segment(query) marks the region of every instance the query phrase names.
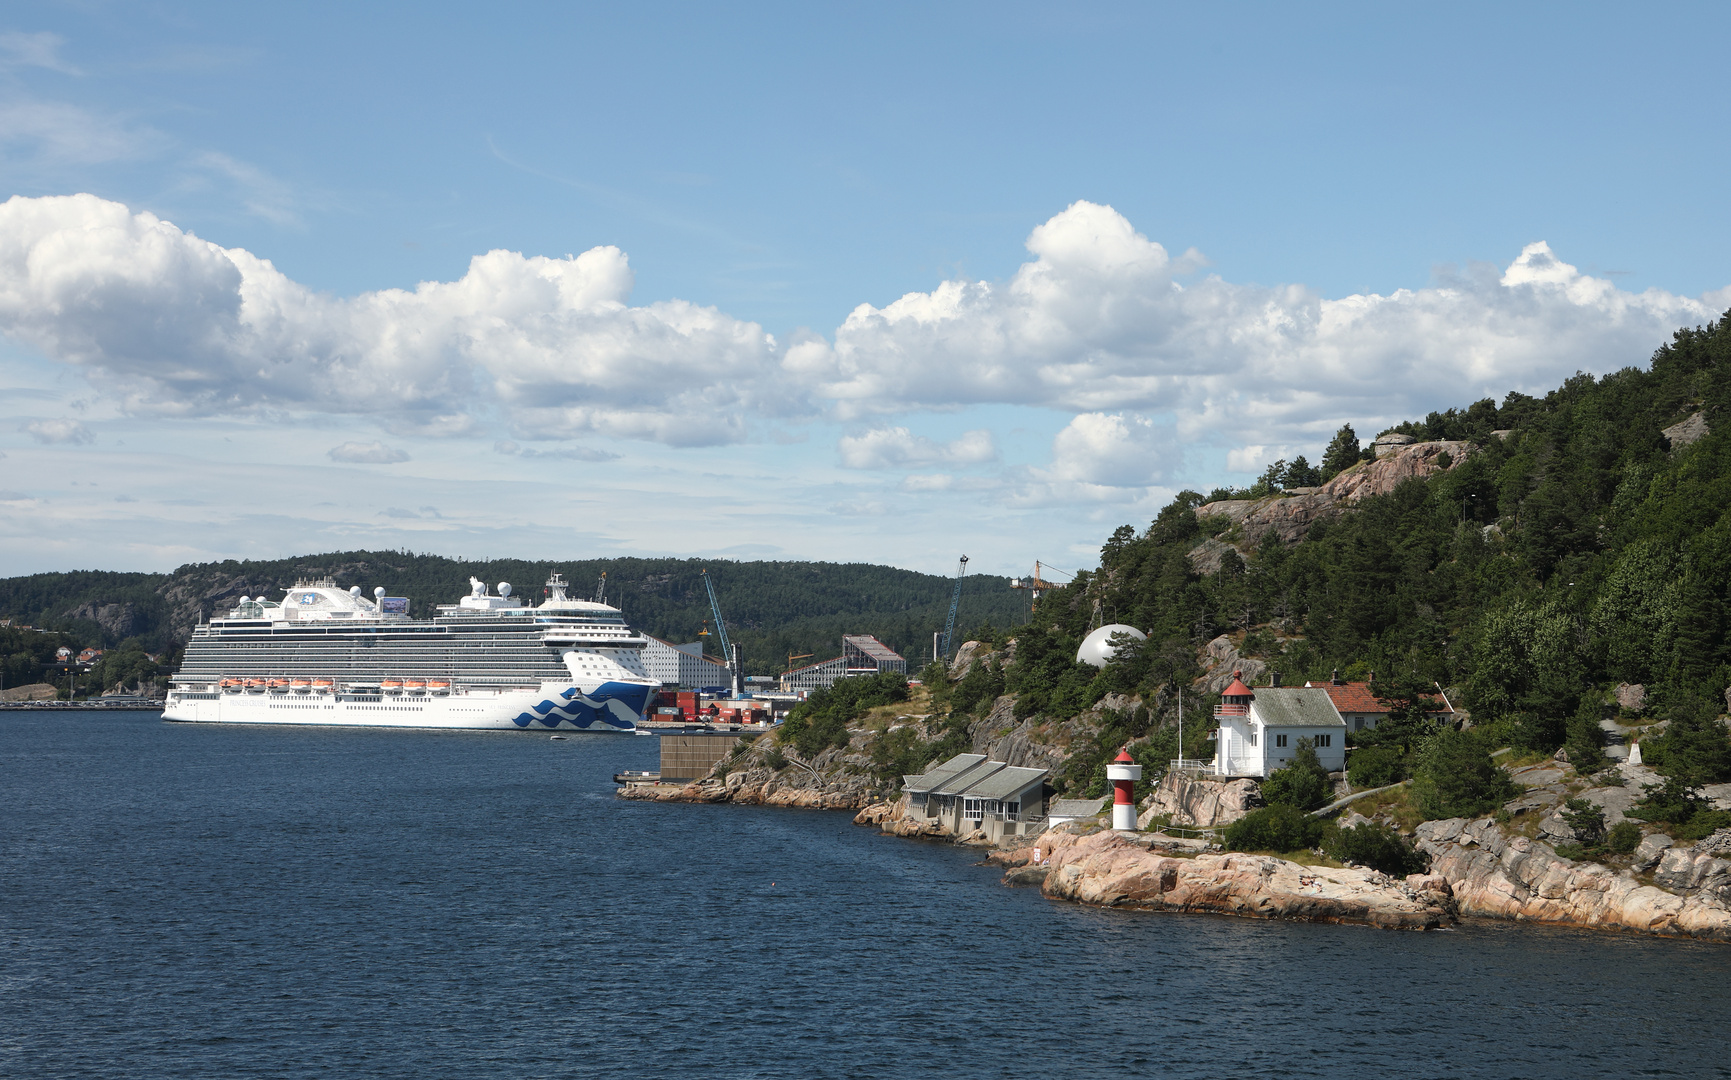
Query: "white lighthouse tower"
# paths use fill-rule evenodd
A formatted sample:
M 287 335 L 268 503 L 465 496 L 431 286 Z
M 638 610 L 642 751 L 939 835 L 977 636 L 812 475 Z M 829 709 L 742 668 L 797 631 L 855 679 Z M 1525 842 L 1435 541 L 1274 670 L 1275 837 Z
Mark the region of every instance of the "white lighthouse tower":
M 1115 830 L 1133 831 L 1137 830 L 1136 813 L 1133 792 L 1134 783 L 1142 778 L 1142 766 L 1136 764 L 1125 748 L 1112 763 L 1107 766 L 1107 775 L 1114 788 L 1114 798 L 1112 826 Z

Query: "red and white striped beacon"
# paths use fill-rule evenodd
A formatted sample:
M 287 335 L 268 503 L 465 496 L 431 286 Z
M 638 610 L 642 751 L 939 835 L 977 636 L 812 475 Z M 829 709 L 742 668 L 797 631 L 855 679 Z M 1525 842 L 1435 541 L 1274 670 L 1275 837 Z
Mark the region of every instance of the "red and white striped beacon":
M 1135 763 L 1125 748 L 1115 760 L 1107 766 L 1107 775 L 1114 788 L 1114 798 L 1112 826 L 1115 830 L 1133 831 L 1137 830 L 1136 811 L 1133 795 L 1133 785 L 1142 777 L 1142 766 Z

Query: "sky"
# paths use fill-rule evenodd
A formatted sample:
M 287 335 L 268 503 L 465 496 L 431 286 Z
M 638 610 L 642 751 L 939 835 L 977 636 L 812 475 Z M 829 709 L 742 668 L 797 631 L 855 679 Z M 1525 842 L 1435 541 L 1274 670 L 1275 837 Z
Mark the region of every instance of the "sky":
M 1342 423 L 1366 438 L 1406 418 L 1644 363 L 1677 327 L 1705 324 L 1731 307 L 1731 220 L 1725 203 L 1731 94 L 1717 51 L 1731 20 L 1720 5 L 766 5 L 18 3 L 0 15 L 0 575 L 71 569 L 164 570 L 189 562 L 390 547 L 472 558 L 658 556 L 866 561 L 949 574 L 963 552 L 979 573 L 1088 569 L 1115 526 L 1144 526 L 1180 489 L 1249 483 L 1273 460 L 1320 453 Z

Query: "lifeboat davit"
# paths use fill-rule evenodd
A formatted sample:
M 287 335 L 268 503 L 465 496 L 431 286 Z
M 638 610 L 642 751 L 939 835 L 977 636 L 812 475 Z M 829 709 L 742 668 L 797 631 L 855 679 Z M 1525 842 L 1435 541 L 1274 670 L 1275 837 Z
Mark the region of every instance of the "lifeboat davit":
M 383 679 L 381 682 L 381 688 L 384 693 L 393 694 L 401 693 L 403 688 L 403 682 L 399 679 Z
M 429 692 L 434 695 L 439 696 L 444 696 L 450 694 L 450 684 L 449 680 L 428 680 L 426 685 Z
M 333 680 L 327 678 L 313 679 L 310 686 L 314 692 L 324 694 L 333 692 L 334 686 Z

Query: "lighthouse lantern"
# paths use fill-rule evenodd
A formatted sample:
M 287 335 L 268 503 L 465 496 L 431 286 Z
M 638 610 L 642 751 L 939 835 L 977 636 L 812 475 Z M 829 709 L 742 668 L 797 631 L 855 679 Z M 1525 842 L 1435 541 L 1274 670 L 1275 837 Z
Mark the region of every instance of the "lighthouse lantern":
M 1107 768 L 1107 775 L 1114 787 L 1114 802 L 1112 814 L 1112 827 L 1116 830 L 1133 831 L 1137 830 L 1136 811 L 1133 793 L 1134 783 L 1142 778 L 1142 766 L 1135 763 L 1125 748 Z

